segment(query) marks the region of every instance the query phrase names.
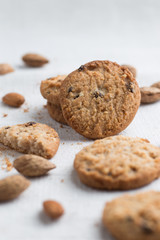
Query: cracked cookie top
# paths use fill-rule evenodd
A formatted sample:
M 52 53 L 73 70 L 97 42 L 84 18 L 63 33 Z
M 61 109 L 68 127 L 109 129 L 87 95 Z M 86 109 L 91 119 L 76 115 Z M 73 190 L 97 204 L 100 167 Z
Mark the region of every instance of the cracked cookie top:
M 160 192 L 150 191 L 149 192 L 141 193 L 134 195 L 125 195 L 114 200 L 106 204 L 103 213 L 103 223 L 114 237 L 118 240 L 125 240 L 123 239 L 132 240 L 158 240 L 160 235 Z
M 88 138 L 96 139 L 114 135 L 126 128 L 133 119 L 136 113 L 140 103 L 140 93 L 138 85 L 135 79 L 128 69 L 110 61 L 93 61 L 81 66 L 76 70 L 68 75 L 62 83 L 60 90 L 60 101 L 64 117 L 68 124 L 79 133 Z
M 137 188 L 141 186 L 145 185 L 152 181 L 160 175 L 160 148 L 157 147 L 151 144 L 145 139 L 129 137 L 125 136 L 113 136 L 115 137 L 110 137 L 100 140 L 95 141 L 94 143 L 82 149 L 75 157 L 74 166 L 82 182 L 92 187 L 103 189 L 110 189 L 108 190 L 117 189 L 121 190 Z

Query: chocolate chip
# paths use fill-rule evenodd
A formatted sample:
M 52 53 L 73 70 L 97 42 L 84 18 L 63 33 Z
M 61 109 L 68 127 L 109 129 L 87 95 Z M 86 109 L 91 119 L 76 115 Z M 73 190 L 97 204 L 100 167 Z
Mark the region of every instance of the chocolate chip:
M 125 218 L 127 222 L 133 222 L 134 221 L 132 217 L 130 216 L 128 216 Z
M 126 87 L 129 92 L 134 93 L 134 89 L 133 84 L 128 78 L 125 79 L 126 85 Z
M 69 87 L 68 92 L 68 93 L 72 92 L 73 88 L 74 87 Z
M 7 127 L 4 129 L 9 129 L 11 127 Z
M 80 71 L 84 70 L 84 65 L 81 65 L 78 69 L 78 71 Z
M 101 92 L 97 91 L 95 91 L 93 94 L 95 98 L 101 97 L 102 99 L 104 96 Z
M 75 97 L 74 95 L 74 99 L 78 98 L 79 96 L 79 95 L 78 93 Z
M 146 234 L 152 234 L 153 233 L 153 229 L 150 229 L 152 228 L 148 226 L 146 222 L 143 222 L 143 224 L 141 226 L 142 231 Z
M 108 176 L 112 176 L 112 173 L 110 172 L 107 173 Z
M 88 171 L 91 171 L 91 169 L 89 168 L 85 169 Z
M 31 126 L 37 123 L 35 122 L 29 122 L 25 124 L 26 127 Z

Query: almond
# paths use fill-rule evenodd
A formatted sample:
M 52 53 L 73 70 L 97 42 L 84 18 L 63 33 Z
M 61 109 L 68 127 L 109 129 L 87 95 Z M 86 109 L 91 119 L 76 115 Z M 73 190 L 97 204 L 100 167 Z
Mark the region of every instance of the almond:
M 4 103 L 10 106 L 15 107 L 19 107 L 24 103 L 25 99 L 23 96 L 17 93 L 9 93 L 5 95 L 2 99 L 3 103 Z
M 50 170 L 55 168 L 56 167 L 55 165 L 44 158 L 39 156 L 28 154 L 18 157 L 14 162 L 13 165 L 16 169 L 18 171 L 23 175 L 25 176 L 32 177 L 36 177 L 44 175 Z
M 141 103 L 152 103 L 157 101 L 160 100 L 160 89 L 153 87 L 142 87 L 141 89 L 140 87 L 141 97 Z
M 5 64 L 0 64 L 0 75 L 2 75 L 13 72 L 14 70 L 11 65 L 7 64 L 3 63 Z
M 43 207 L 46 214 L 53 219 L 57 219 L 58 218 L 64 214 L 64 209 L 61 204 L 55 201 L 50 200 L 46 200 L 48 201 L 43 202 Z
M 7 201 L 18 197 L 23 191 L 29 187 L 30 183 L 31 182 L 22 176 L 20 175 L 14 175 L 5 178 L 1 180 L 0 181 L 0 202 L 5 201 Z
M 48 59 L 47 59 L 44 57 L 38 54 L 34 54 L 30 53 L 25 55 L 22 57 L 22 59 L 28 66 L 35 67 L 40 67 L 49 62 Z
M 150 86 L 153 87 L 160 88 L 160 82 L 157 82 L 153 84 Z
M 136 68 L 130 65 L 122 65 L 123 67 L 127 67 L 129 71 L 133 74 L 134 78 L 136 78 L 137 73 L 136 72 Z

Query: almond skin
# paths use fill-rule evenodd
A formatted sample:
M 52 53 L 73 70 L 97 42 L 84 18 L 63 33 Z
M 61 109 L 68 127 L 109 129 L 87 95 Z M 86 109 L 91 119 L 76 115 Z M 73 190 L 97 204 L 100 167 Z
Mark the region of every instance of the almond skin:
M 23 191 L 29 187 L 30 183 L 31 182 L 22 176 L 20 175 L 14 175 L 5 178 L 1 180 L 0 181 L 0 202 L 7 201 L 11 200 L 18 197 Z
M 40 67 L 49 62 L 49 60 L 42 56 L 38 54 L 29 53 L 29 54 L 24 55 L 22 58 L 22 59 L 26 64 L 27 65 L 31 67 Z
M 141 89 L 140 87 L 141 97 L 141 103 L 152 103 L 157 101 L 160 100 L 160 90 L 159 88 L 151 87 L 142 87 Z
M 48 200 L 43 202 L 43 207 L 46 214 L 53 219 L 57 219 L 58 218 L 64 214 L 64 209 L 61 204 L 55 201 L 51 200 Z
M 153 84 L 150 86 L 153 87 L 160 88 L 160 82 L 157 82 Z
M 4 63 L 5 64 L 0 64 L 0 75 L 2 75 L 13 72 L 14 70 L 11 65 Z
M 28 154 L 24 155 L 23 155 L 14 160 L 13 166 L 15 167 L 17 171 L 18 171 L 23 175 L 29 177 L 36 177 L 44 175 L 50 170 L 55 168 L 56 167 L 55 165 L 44 158 L 39 156 Z
M 19 107 L 24 103 L 25 99 L 23 96 L 17 93 L 9 93 L 5 95 L 2 99 L 3 103 L 4 103 L 10 106 L 15 107 Z

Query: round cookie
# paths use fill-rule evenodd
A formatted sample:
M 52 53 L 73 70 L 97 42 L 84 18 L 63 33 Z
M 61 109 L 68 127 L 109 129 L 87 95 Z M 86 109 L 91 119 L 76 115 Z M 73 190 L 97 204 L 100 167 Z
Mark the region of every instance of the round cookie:
M 139 138 L 135 138 L 124 136 L 113 136 L 115 137 L 110 137 L 100 140 L 95 141 L 94 143 L 82 149 L 76 156 L 74 162 L 74 167 L 78 174 L 81 181 L 85 184 L 91 187 L 100 189 L 115 190 L 124 190 L 137 188 L 148 184 L 155 179 L 159 177 L 160 173 L 160 148 L 152 145 L 147 140 Z
M 63 80 L 65 79 L 66 75 L 59 75 L 56 77 L 52 77 L 45 80 L 41 82 L 40 90 L 43 97 L 49 101 L 50 102 L 56 105 L 60 106 L 59 95 L 60 91 L 60 87 Z
M 130 71 L 128 69 L 110 61 L 94 61 L 86 64 L 68 75 L 62 83 L 60 91 L 60 99 L 63 115 L 68 124 L 79 133 L 87 138 L 96 139 L 114 135 L 119 133 L 127 127 L 133 119 L 137 111 L 140 104 L 140 91 L 137 83 Z
M 63 116 L 63 114 L 60 106 L 55 105 L 49 102 L 47 102 L 47 108 L 48 112 L 51 117 L 51 118 L 60 123 L 67 125 L 67 124 Z
M 150 191 L 148 192 L 142 193 L 134 195 L 125 195 L 114 200 L 106 204 L 104 209 L 103 216 L 103 223 L 112 235 L 118 240 L 160 240 L 160 192 Z

